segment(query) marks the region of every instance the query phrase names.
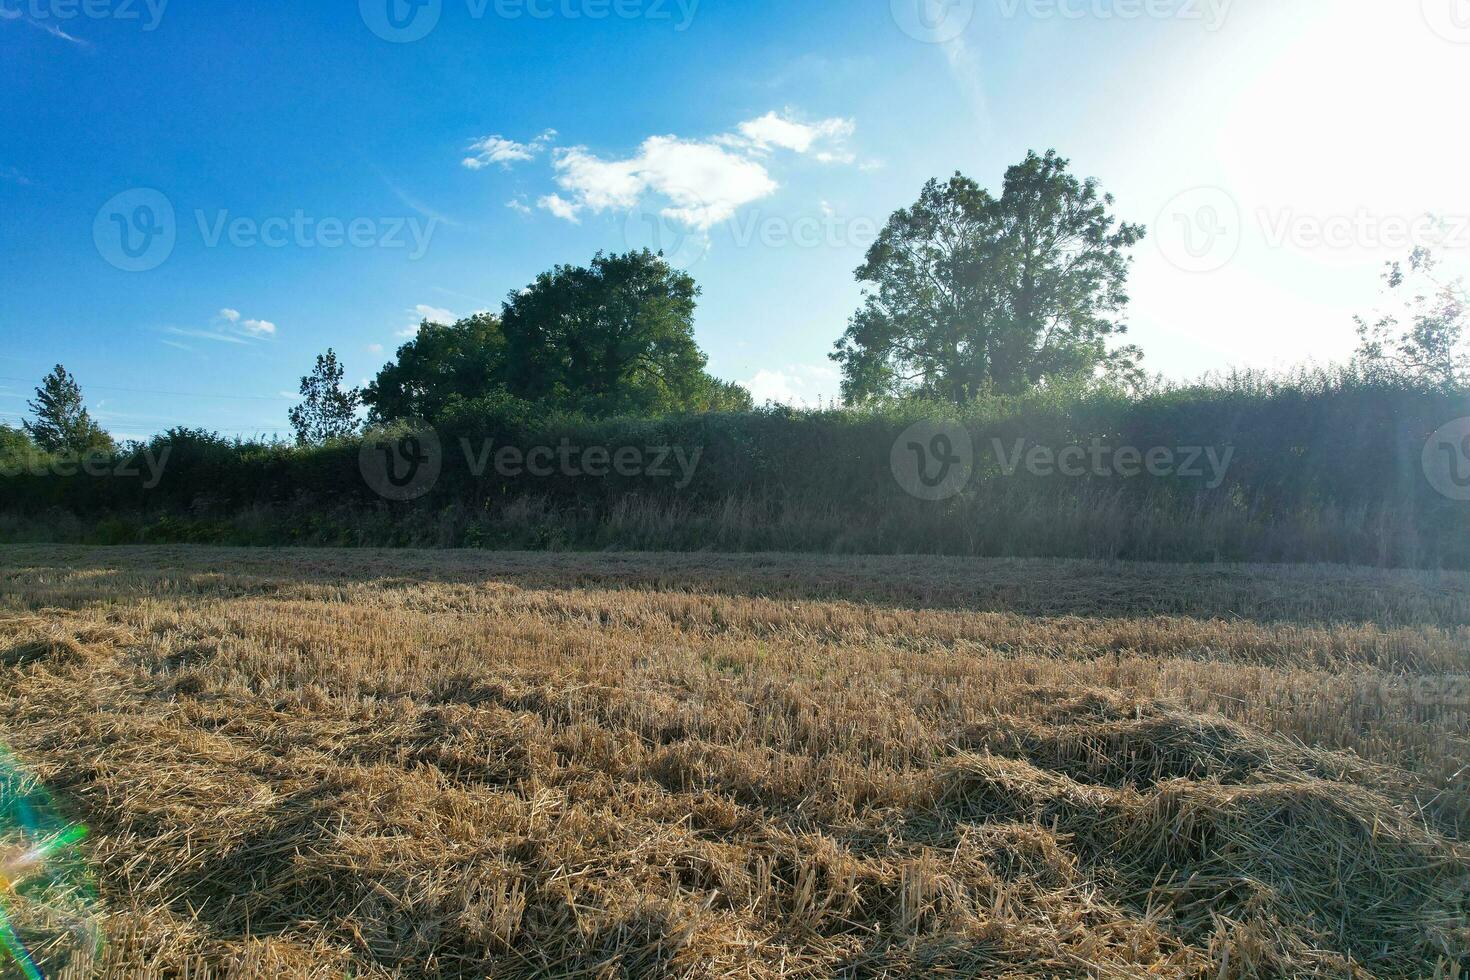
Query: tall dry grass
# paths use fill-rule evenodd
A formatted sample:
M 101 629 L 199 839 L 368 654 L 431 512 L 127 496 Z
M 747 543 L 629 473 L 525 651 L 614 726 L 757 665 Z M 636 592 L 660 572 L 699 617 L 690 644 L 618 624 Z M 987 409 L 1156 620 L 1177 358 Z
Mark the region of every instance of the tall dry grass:
M 106 971 L 115 975 L 426 976 L 1460 976 L 1470 963 L 1470 746 L 1463 678 L 1470 670 L 1470 575 L 1257 566 L 1160 566 L 1013 560 L 277 551 L 12 547 L 0 552 L 0 735 L 95 832 L 86 846 L 105 900 Z

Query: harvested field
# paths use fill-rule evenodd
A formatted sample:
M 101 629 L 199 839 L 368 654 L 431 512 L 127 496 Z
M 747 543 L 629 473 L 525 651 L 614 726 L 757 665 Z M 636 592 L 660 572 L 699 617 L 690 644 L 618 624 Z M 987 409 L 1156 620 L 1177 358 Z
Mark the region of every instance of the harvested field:
M 1465 977 L 1470 957 L 1470 575 L 1341 569 L 942 559 L 117 549 L 0 548 L 0 738 L 91 833 L 82 846 L 100 888 L 107 974 L 208 976 L 732 976 Z

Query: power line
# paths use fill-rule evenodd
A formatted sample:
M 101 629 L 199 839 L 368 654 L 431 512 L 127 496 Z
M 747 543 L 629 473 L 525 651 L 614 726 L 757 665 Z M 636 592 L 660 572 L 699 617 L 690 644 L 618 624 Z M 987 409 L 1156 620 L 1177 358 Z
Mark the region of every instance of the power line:
M 285 401 L 294 396 L 276 396 L 234 395 L 210 393 L 184 392 L 89 384 L 84 388 L 111 391 L 184 397 L 212 398 L 232 400 L 253 400 L 277 402 Z M 10 381 L 33 384 L 34 379 L 5 376 L 0 376 L 0 381 Z
M 261 433 L 293 433 L 294 429 L 289 428 L 271 427 L 266 426 L 241 429 L 218 429 L 211 426 L 199 426 L 212 431 L 234 435 L 239 435 Z M 7 418 L 19 421 L 25 421 L 30 417 L 22 413 L 0 411 L 0 418 Z M 175 423 L 186 427 L 189 423 Z

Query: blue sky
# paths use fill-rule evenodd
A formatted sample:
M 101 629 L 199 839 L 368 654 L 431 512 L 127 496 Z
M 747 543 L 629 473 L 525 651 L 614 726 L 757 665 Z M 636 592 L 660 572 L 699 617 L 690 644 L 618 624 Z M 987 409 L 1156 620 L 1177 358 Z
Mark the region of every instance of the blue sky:
M 354 381 L 372 376 L 424 313 L 461 315 L 488 308 L 556 262 L 585 262 L 597 251 L 662 244 L 704 287 L 696 332 L 716 374 L 751 385 L 758 397 L 810 402 L 838 388 L 828 353 L 860 297 L 851 273 L 886 215 L 913 200 L 925 179 L 961 170 L 989 187 L 1029 149 L 1056 148 L 1117 195 L 1117 215 L 1151 227 L 1136 257 L 1129 322 L 1151 370 L 1179 378 L 1233 366 L 1273 367 L 1346 358 L 1353 345 L 1351 314 L 1374 304 L 1378 264 L 1423 240 L 1442 241 L 1453 264 L 1470 251 L 1463 101 L 1470 88 L 1470 7 L 1465 0 L 822 0 L 423 0 L 254 4 L 191 0 L 0 0 L 0 250 L 0 421 L 15 423 L 36 380 L 58 360 L 78 375 L 102 423 L 124 437 L 189 423 L 241 434 L 284 431 L 291 394 L 316 353 L 334 346 Z M 1419 221 L 1429 212 L 1448 220 L 1437 232 Z

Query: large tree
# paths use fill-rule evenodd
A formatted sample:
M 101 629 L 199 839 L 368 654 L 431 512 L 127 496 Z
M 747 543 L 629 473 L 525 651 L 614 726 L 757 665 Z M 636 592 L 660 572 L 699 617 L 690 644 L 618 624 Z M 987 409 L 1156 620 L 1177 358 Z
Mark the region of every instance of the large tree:
M 47 452 L 80 454 L 95 451 L 110 451 L 115 448 L 112 438 L 93 421 L 85 406 L 81 390 L 75 378 L 59 363 L 36 390 L 36 399 L 27 403 L 35 419 L 23 422 L 24 428 L 38 446 Z
M 287 413 L 300 445 L 320 444 L 329 440 L 348 437 L 356 433 L 360 427 L 356 413 L 361 403 L 361 391 L 356 388 L 344 388 L 342 384 L 345 372 L 331 348 L 324 354 L 318 355 L 312 372 L 301 379 L 299 391 L 304 400 Z
M 599 253 L 587 267 L 558 266 L 507 298 L 500 315 L 480 314 L 449 325 L 424 322 L 417 336 L 399 350 L 396 361 L 385 366 L 363 394 L 376 422 L 414 418 L 436 421 L 456 402 L 508 396 L 540 409 L 567 410 L 602 415 L 749 409 L 750 394 L 737 385 L 715 379 L 705 372 L 706 358 L 694 341 L 692 319 L 699 290 L 690 276 L 671 267 L 661 255 L 646 251 L 606 256 Z
M 1043 156 L 1033 153 L 1007 171 L 999 198 L 957 172 L 946 184 L 930 179 L 914 206 L 894 212 L 855 275 L 866 285 L 863 303 L 831 356 L 843 369 L 843 396 L 852 403 L 883 396 L 921 395 L 962 403 L 985 391 L 1021 392 L 1052 378 L 1092 374 L 1101 370 L 1132 371 L 1140 352 L 1131 346 L 1109 351 L 1107 339 L 1127 331 L 1120 315 L 1127 303 L 1126 282 L 1131 260 L 1125 251 L 1144 237 L 1143 226 L 1117 222 L 1110 212 L 1114 202 L 1093 179 L 1079 180 L 1069 172 L 1068 161 L 1050 150 Z
M 669 265 L 662 256 L 645 249 L 624 254 L 596 255 L 588 267 L 559 266 L 541 275 L 526 289 L 509 295 L 501 315 L 507 343 L 507 381 L 510 392 L 526 400 L 561 405 L 595 414 L 646 414 L 695 408 L 710 395 L 712 380 L 705 372 L 706 359 L 693 337 L 693 317 L 700 290 L 690 275 Z

